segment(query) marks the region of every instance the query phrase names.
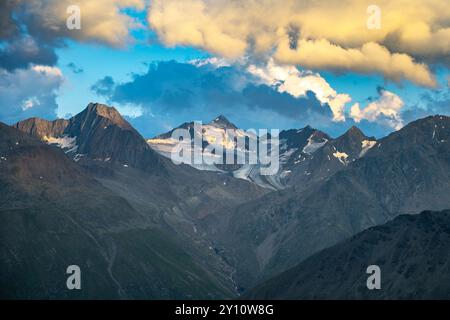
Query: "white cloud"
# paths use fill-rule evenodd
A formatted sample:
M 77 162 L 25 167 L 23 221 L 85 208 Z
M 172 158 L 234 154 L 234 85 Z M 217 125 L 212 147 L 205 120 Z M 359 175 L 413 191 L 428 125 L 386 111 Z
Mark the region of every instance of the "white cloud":
M 40 105 L 40 103 L 37 97 L 32 97 L 25 99 L 22 104 L 22 110 L 24 111 L 32 108 L 36 106 Z
M 365 108 L 361 109 L 359 103 L 354 104 L 351 108 L 350 115 L 357 123 L 364 119 L 373 122 L 377 121 L 384 122 L 391 127 L 397 130 L 403 127 L 403 121 L 401 117 L 400 112 L 404 105 L 404 104 L 401 98 L 395 94 L 382 88 L 379 93 L 379 99 L 368 104 Z
M 247 67 L 248 72 L 259 78 L 267 84 L 277 86 L 279 92 L 286 92 L 295 97 L 306 96 L 308 91 L 312 91 L 320 102 L 329 105 L 333 113 L 333 121 L 345 121 L 344 108 L 347 103 L 351 101 L 350 95 L 343 93 L 337 93 L 330 85 L 320 74 L 309 71 L 302 71 L 293 66 L 285 65 L 277 65 L 271 58 L 266 65 L 258 66 L 251 64 Z
M 57 80 L 62 78 L 63 77 L 62 73 L 60 69 L 56 67 L 45 66 L 41 65 L 36 65 L 31 67 L 31 70 L 42 75 L 47 77 L 50 79 Z
M 12 123 L 33 116 L 47 118 L 55 118 L 57 106 L 56 99 L 56 93 L 62 84 L 64 80 L 60 68 L 36 65 L 28 69 L 18 69 L 13 72 L 9 72 L 0 68 L 0 119 L 8 123 Z
M 395 81 L 407 79 L 420 85 L 432 87 L 436 85 L 435 78 L 427 66 L 420 61 L 431 62 L 448 57 L 450 50 L 450 28 L 446 22 L 450 20 L 450 12 L 447 0 L 378 0 L 376 4 L 381 8 L 381 28 L 377 30 L 368 30 L 366 22 L 368 18 L 367 7 L 373 4 L 372 0 L 330 0 L 326 1 L 292 0 L 279 1 L 275 0 L 257 0 L 239 1 L 217 0 L 152 0 L 148 16 L 148 22 L 167 46 L 186 45 L 198 47 L 208 51 L 215 55 L 235 60 L 249 54 L 257 58 L 271 56 L 274 52 L 278 62 L 301 65 L 306 68 L 352 71 L 364 73 L 378 73 Z
M 315 41 L 309 40 L 300 40 L 296 49 L 289 48 L 289 40 L 285 39 L 280 44 L 275 55 L 276 59 L 282 63 L 299 64 L 307 68 L 316 69 L 324 69 L 336 71 L 344 70 L 357 72 L 365 74 L 374 73 L 381 73 L 387 78 L 395 81 L 399 81 L 403 79 L 408 79 L 420 85 L 430 87 L 436 86 L 436 81 L 429 69 L 425 64 L 415 62 L 413 58 L 406 54 L 392 53 L 385 47 L 375 42 L 369 42 L 363 45 L 359 48 L 349 48 L 347 49 L 331 43 L 327 40 L 323 39 Z
M 201 59 L 194 59 L 188 62 L 198 67 L 207 66 L 205 65 L 210 65 L 216 68 L 231 66 L 232 62 L 227 60 L 227 59 L 215 57 L 209 57 L 211 58 Z

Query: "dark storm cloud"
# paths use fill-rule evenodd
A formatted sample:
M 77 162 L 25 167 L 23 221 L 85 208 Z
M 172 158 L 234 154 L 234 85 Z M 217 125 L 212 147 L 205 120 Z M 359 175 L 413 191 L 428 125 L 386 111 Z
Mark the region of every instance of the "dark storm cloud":
M 25 8 L 28 3 L 15 0 L 2 0 L 0 4 L 0 67 L 9 71 L 28 68 L 32 64 L 36 64 L 52 66 L 56 64 L 57 60 L 57 56 L 55 52 L 58 42 L 53 39 L 46 39 L 32 32 L 38 28 L 29 24 L 30 19 L 34 20 L 38 19 L 28 14 Z M 43 29 L 42 25 L 38 29 Z M 42 20 L 39 24 L 43 25 Z
M 107 97 L 112 95 L 115 87 L 115 83 L 112 77 L 108 76 L 107 76 L 102 79 L 99 80 L 93 85 L 90 88 L 93 92 L 100 96 L 105 96 Z
M 274 111 L 286 117 L 293 117 L 298 118 L 303 117 L 307 117 L 315 113 L 324 115 L 331 119 L 333 115 L 328 105 L 322 105 L 313 92 L 308 91 L 305 97 L 300 97 L 296 98 L 289 94 L 284 92 L 281 93 L 266 85 L 262 85 L 256 86 L 250 85 L 242 91 L 247 106 L 254 108 L 266 109 Z
M 13 9 L 17 6 L 17 1 L 13 0 L 2 0 L 0 3 L 0 40 L 7 39 L 12 37 L 20 31 L 17 25 L 12 16 Z
M 111 77 L 106 77 L 100 80 L 91 87 L 92 91 L 101 96 L 105 96 L 110 103 L 127 104 L 141 106 L 143 114 L 139 119 L 130 120 L 138 126 L 146 123 L 145 119 L 153 123 L 165 119 L 173 125 L 189 120 L 208 120 L 220 114 L 230 115 L 232 119 L 241 119 L 243 123 L 249 123 L 267 126 L 271 123 L 283 123 L 287 121 L 295 121 L 299 124 L 316 123 L 319 118 L 321 122 L 330 122 L 333 116 L 330 107 L 326 104 L 321 104 L 313 92 L 308 92 L 306 96 L 297 98 L 287 93 L 279 92 L 275 86 L 271 86 L 260 83 L 242 68 L 227 66 L 218 68 L 210 65 L 198 66 L 188 63 L 181 63 L 173 61 L 168 61 L 151 64 L 148 71 L 144 74 L 135 75 L 131 81 L 123 83 L 115 83 Z M 140 131 L 147 133 L 146 128 L 139 127 Z M 251 119 L 246 119 L 251 115 Z
M 10 71 L 21 68 L 28 68 L 31 64 L 52 66 L 56 64 L 57 58 L 53 48 L 45 44 L 37 43 L 34 39 L 27 35 L 25 35 L 10 41 L 0 50 L 0 67 Z
M 150 107 L 154 110 L 169 112 L 178 112 L 183 109 L 216 108 L 224 109 L 244 106 L 253 109 L 259 108 L 273 111 L 288 117 L 306 115 L 310 113 L 320 113 L 332 117 L 332 113 L 328 105 L 322 106 L 313 93 L 309 92 L 307 96 L 296 98 L 287 93 L 279 93 L 275 87 L 261 84 L 257 85 L 248 80 L 252 77 L 233 67 L 212 68 L 207 66 L 198 67 L 188 63 L 181 63 L 173 61 L 153 63 L 146 74 L 135 75 L 132 81 L 116 85 L 111 77 L 106 77 L 98 81 L 92 88 L 95 93 L 108 97 L 112 102 L 129 103 Z
M 37 3 L 28 2 L 17 0 L 0 0 L 0 7 L 0 121 L 10 124 L 31 117 L 38 117 L 52 119 L 56 117 L 57 104 L 56 99 L 56 93 L 62 83 L 63 79 L 59 69 L 50 67 L 56 65 L 57 59 L 54 49 L 56 43 L 46 42 L 31 35 L 29 26 L 23 20 L 25 12 L 21 10 L 26 5 L 37 5 Z

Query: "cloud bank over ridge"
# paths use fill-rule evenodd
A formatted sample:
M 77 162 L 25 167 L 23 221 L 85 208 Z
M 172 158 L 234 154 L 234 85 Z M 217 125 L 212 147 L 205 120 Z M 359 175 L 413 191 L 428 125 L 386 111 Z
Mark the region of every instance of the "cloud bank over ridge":
M 437 59 L 446 60 L 450 52 L 450 14 L 446 0 L 433 0 L 427 1 L 381 0 L 377 2 L 381 12 L 381 28 L 376 30 L 367 28 L 367 8 L 372 1 L 360 0 L 303 1 L 287 0 L 282 2 L 274 0 L 251 1 L 199 0 L 156 0 L 151 2 L 148 18 L 149 23 L 164 43 L 169 46 L 182 45 L 195 46 L 217 55 L 232 59 L 248 55 L 258 57 L 273 56 L 278 63 L 297 64 L 310 69 L 323 69 L 335 71 L 350 71 L 364 73 L 378 73 L 394 81 L 406 79 L 423 86 L 432 87 L 436 86 L 436 81 L 427 64 Z

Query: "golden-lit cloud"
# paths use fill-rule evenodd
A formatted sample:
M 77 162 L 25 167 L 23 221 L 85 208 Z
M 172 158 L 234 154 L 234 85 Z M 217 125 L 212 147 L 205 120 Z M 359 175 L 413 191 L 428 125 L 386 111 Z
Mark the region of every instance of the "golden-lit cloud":
M 317 99 L 324 104 L 328 104 L 333 114 L 333 121 L 345 121 L 344 109 L 346 104 L 352 100 L 349 94 L 343 93 L 337 93 L 330 85 L 320 74 L 305 70 L 299 70 L 294 66 L 282 65 L 278 65 L 270 58 L 267 64 L 255 66 L 251 64 L 247 67 L 247 71 L 261 80 L 268 85 L 275 86 L 279 92 L 285 92 L 297 98 L 299 97 L 306 96 L 309 91 L 314 93 Z
M 350 115 L 357 123 L 364 119 L 372 122 L 376 121 L 385 122 L 389 126 L 397 130 L 401 129 L 403 125 L 403 121 L 400 112 L 404 105 L 404 103 L 400 97 L 393 93 L 384 89 L 380 89 L 378 99 L 368 104 L 365 108 L 361 109 L 359 103 L 354 104 L 351 108 Z
M 59 38 L 66 37 L 81 41 L 92 41 L 118 47 L 125 45 L 131 39 L 129 35 L 130 31 L 138 26 L 137 21 L 128 15 L 122 12 L 121 9 L 128 8 L 139 10 L 145 10 L 145 0 L 79 0 L 75 1 L 69 0 L 53 0 L 31 1 L 16 0 L 17 3 L 23 5 L 21 14 L 26 14 L 29 32 L 42 38 Z M 66 9 L 71 5 L 77 5 L 80 9 L 81 25 L 81 29 L 68 30 L 66 23 L 69 14 Z
M 432 87 L 436 85 L 436 81 L 425 64 L 421 63 L 416 63 L 408 54 L 391 53 L 384 47 L 377 43 L 371 42 L 366 43 L 360 48 L 353 48 L 345 49 L 322 39 L 317 41 L 305 40 L 300 40 L 296 49 L 290 49 L 287 40 L 281 42 L 274 57 L 282 63 L 299 64 L 305 67 L 313 69 L 342 70 L 349 70 L 362 73 L 381 73 L 387 78 L 396 81 L 403 79 L 408 79 L 420 85 Z
M 225 58 L 234 59 L 247 55 L 258 57 L 270 57 L 274 51 L 278 63 L 299 64 L 311 68 L 371 73 L 375 72 L 395 81 L 407 79 L 421 85 L 431 87 L 437 84 L 426 63 L 447 59 L 450 53 L 450 13 L 447 0 L 380 0 L 375 3 L 381 10 L 380 29 L 367 28 L 367 21 L 370 16 L 367 11 L 368 6 L 374 3 L 370 0 L 286 0 L 281 2 L 274 0 L 250 0 L 246 1 L 226 0 L 152 0 L 148 16 L 149 23 L 164 43 L 169 46 L 186 45 L 198 47 Z

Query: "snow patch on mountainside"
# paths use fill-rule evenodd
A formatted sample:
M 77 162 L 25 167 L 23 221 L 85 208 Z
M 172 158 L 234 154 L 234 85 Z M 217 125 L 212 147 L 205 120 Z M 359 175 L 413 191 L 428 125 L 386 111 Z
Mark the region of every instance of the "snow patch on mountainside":
M 51 145 L 55 145 L 59 147 L 65 151 L 65 153 L 69 153 L 74 152 L 79 148 L 76 144 L 76 137 L 70 137 L 66 135 L 65 135 L 61 137 L 50 137 L 44 136 L 43 139 L 47 144 Z
M 333 153 L 333 156 L 339 160 L 342 164 L 346 165 L 347 163 L 348 154 L 347 154 L 344 152 L 340 152 L 336 150 L 337 151 Z
M 249 178 L 250 174 L 254 167 L 253 165 L 245 164 L 246 165 L 242 165 L 242 167 L 234 171 L 233 172 L 233 176 L 236 178 L 252 181 Z
M 328 140 L 324 138 L 320 142 L 316 141 L 313 140 L 314 136 L 314 134 L 313 134 L 308 138 L 308 142 L 307 145 L 303 148 L 303 152 L 307 154 L 311 154 L 318 150 L 319 149 L 328 142 Z
M 245 154 L 250 152 L 245 149 L 245 143 L 239 146 L 235 138 L 241 138 L 248 137 L 249 140 L 255 141 L 258 137 L 251 132 L 246 132 L 240 129 L 237 129 L 223 117 L 218 117 L 213 122 L 197 127 L 193 133 L 197 139 L 203 139 L 207 144 L 206 148 L 196 150 L 203 158 L 202 164 L 197 164 L 190 160 L 187 164 L 197 169 L 202 170 L 224 172 L 215 165 L 209 164 L 218 159 L 222 159 L 222 155 L 215 154 L 216 150 L 230 151 L 235 150 L 245 150 Z M 164 138 L 157 137 L 153 139 L 148 139 L 147 142 L 151 148 L 167 158 L 171 158 L 173 148 L 178 144 L 182 144 L 182 149 L 190 154 L 190 159 L 193 159 L 194 149 L 192 142 L 194 137 L 187 141 L 179 141 L 170 137 Z M 251 165 L 240 168 L 234 175 L 242 179 L 248 179 L 248 175 L 254 166 Z M 185 129 L 190 130 L 195 127 L 190 126 Z
M 364 140 L 360 143 L 362 144 L 362 149 L 359 155 L 359 157 L 363 157 L 367 152 L 370 149 L 374 146 L 375 146 L 377 142 L 373 140 Z
M 285 164 L 290 158 L 294 152 L 298 150 L 297 148 L 291 148 L 281 153 L 279 158 L 281 163 L 281 164 Z
M 234 133 L 238 137 L 242 137 L 246 136 L 244 131 L 238 129 L 234 131 L 226 130 L 210 125 L 203 125 L 202 129 L 203 131 L 203 136 L 206 141 L 212 146 L 222 147 L 224 149 L 234 149 L 236 145 L 235 140 Z
M 166 157 L 170 158 L 172 149 L 180 141 L 170 138 L 167 139 L 148 139 L 147 142 L 153 149 L 162 155 Z

